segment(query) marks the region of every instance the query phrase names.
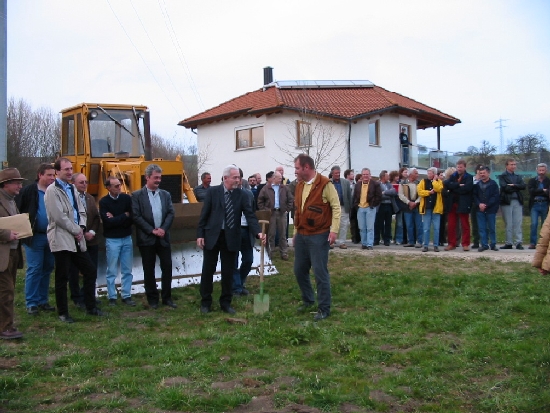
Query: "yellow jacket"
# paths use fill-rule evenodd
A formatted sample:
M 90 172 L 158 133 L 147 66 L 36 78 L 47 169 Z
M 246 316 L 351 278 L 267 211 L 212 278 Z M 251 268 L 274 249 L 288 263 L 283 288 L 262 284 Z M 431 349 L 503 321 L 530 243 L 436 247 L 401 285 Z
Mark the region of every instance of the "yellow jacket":
M 435 205 L 433 209 L 433 213 L 439 214 L 443 214 L 444 210 L 442 194 L 443 187 L 443 183 L 440 179 L 436 181 L 432 181 L 432 185 L 433 189 L 436 193 L 436 201 Z M 430 196 L 430 191 L 425 189 L 425 179 L 422 179 L 417 187 L 418 194 L 420 198 L 419 213 L 421 214 L 425 214 L 425 209 L 426 197 Z

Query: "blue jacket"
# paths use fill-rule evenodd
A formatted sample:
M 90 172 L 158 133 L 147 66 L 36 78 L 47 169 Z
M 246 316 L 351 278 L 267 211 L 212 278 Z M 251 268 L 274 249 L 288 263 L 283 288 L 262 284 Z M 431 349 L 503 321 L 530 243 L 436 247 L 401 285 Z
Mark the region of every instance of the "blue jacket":
M 488 185 L 483 192 L 480 187 L 481 180 L 478 184 L 474 185 L 474 201 L 477 206 L 481 203 L 486 204 L 486 209 L 484 212 L 487 214 L 496 214 L 498 210 L 500 202 L 500 196 L 498 184 L 493 180 L 489 178 Z

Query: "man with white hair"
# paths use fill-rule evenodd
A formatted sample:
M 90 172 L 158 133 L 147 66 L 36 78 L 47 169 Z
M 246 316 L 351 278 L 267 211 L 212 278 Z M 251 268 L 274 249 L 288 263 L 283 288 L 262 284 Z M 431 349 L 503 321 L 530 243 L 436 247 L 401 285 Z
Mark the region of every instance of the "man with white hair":
M 221 310 L 229 314 L 235 314 L 235 310 L 231 306 L 233 277 L 235 262 L 241 243 L 241 216 L 244 215 L 251 232 L 263 241 L 264 237 L 259 226 L 258 221 L 248 198 L 239 187 L 241 180 L 239 168 L 234 165 L 229 165 L 223 169 L 223 183 L 217 186 L 213 186 L 206 194 L 197 230 L 197 246 L 203 250 L 203 262 L 200 286 L 201 302 L 200 312 L 204 314 L 211 312 L 213 285 L 213 279 L 219 256 L 221 263 L 221 293 L 219 301 Z

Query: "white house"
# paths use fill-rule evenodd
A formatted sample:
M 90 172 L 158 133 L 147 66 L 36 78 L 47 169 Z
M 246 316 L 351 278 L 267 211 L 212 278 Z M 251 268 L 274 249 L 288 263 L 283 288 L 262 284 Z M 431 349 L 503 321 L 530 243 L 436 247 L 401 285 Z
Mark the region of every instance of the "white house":
M 287 166 L 285 176 L 293 178 L 293 158 L 303 152 L 308 152 L 317 162 L 317 168 L 321 173 L 337 163 L 343 170 L 350 168 L 358 171 L 367 166 L 375 177 L 382 169 L 391 170 L 398 169 L 402 164 L 399 134 L 404 126 L 412 143 L 409 166 L 419 166 L 416 145 L 416 130 L 434 127 L 451 126 L 460 123 L 459 119 L 404 96 L 387 90 L 366 81 L 272 81 L 271 67 L 264 70 L 264 86 L 260 89 L 245 94 L 182 121 L 178 125 L 197 130 L 199 152 L 207 153 L 208 161 L 200 172 L 208 171 L 213 175 L 213 183 L 219 182 L 223 168 L 232 162 L 244 171 L 245 178 L 258 171 L 263 175 L 280 164 Z

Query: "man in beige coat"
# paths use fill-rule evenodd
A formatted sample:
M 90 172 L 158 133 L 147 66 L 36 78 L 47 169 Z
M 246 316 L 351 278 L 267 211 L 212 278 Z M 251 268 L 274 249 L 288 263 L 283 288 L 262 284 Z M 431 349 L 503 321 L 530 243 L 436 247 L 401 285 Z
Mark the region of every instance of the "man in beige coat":
M 48 219 L 47 235 L 50 248 L 54 255 L 55 261 L 55 290 L 57 307 L 60 320 L 67 323 L 74 323 L 73 318 L 68 314 L 67 285 L 71 264 L 75 266 L 83 275 L 84 282 L 83 291 L 87 314 L 95 316 L 105 315 L 96 306 L 95 294 L 96 268 L 87 251 L 86 241 L 84 235 L 87 219 L 86 211 L 75 190 L 74 186 L 70 183 L 73 173 L 72 163 L 66 158 L 58 158 L 54 165 L 57 176 L 56 181 L 46 189 L 45 202 Z
M 0 339 L 17 339 L 22 337 L 22 333 L 13 326 L 14 318 L 14 304 L 16 273 L 18 268 L 23 268 L 21 250 L 17 233 L 8 229 L 0 229 Z M 7 168 L 0 171 L 0 217 L 6 217 L 18 214 L 18 211 L 14 199 L 21 189 L 23 179 L 16 168 Z

